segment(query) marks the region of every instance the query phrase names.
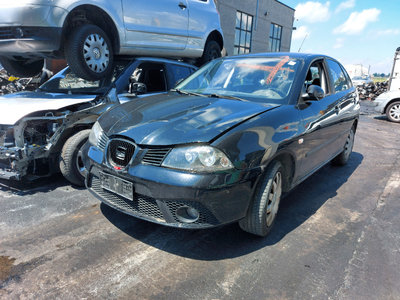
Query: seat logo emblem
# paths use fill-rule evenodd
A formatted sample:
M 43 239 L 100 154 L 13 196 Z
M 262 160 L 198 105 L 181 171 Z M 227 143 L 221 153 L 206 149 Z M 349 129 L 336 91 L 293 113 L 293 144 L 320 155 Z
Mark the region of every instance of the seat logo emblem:
M 116 150 L 116 151 L 115 155 L 118 160 L 120 160 L 124 161 L 126 157 L 126 152 L 127 148 L 126 147 L 118 146 Z

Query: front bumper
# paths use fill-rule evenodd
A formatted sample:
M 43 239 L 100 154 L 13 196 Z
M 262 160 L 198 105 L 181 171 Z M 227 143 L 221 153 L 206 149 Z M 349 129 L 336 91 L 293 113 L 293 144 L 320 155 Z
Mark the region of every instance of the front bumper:
M 48 53 L 58 50 L 60 46 L 63 23 L 67 15 L 68 11 L 62 8 L 48 5 L 22 5 L 2 4 L 0 7 L 0 54 L 4 56 L 22 55 L 31 55 L 39 53 Z
M 375 105 L 374 110 L 379 113 L 384 114 L 385 112 L 386 101 L 384 102 L 376 102 L 376 99 L 373 104 Z
M 86 184 L 90 192 L 104 203 L 120 211 L 138 218 L 167 226 L 183 228 L 208 228 L 230 223 L 241 219 L 245 216 L 253 194 L 253 188 L 260 173 L 260 169 L 246 172 L 237 170 L 230 174 L 225 173 L 217 174 L 195 174 L 159 167 L 141 164 L 130 167 L 127 173 L 120 173 L 112 169 L 96 163 L 87 157 L 86 165 L 88 172 L 86 179 Z M 134 194 L 133 201 L 101 187 L 100 172 L 107 173 L 133 183 Z M 179 219 L 178 210 L 187 207 L 196 209 L 200 215 L 196 221 L 186 222 Z

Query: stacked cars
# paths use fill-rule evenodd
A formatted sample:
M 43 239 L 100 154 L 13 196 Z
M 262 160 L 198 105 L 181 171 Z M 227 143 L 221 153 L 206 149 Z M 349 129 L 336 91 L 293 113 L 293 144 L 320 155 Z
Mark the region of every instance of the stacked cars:
M 154 0 L 146 2 L 135 0 L 107 1 L 68 0 L 18 0 L 10 2 L 3 0 L 0 4 L 0 62 L 9 73 L 22 77 L 29 77 L 41 72 L 45 58 L 66 58 L 70 67 L 79 77 L 90 80 L 99 79 L 112 72 L 114 56 L 136 56 L 140 55 L 161 57 L 197 59 L 198 63 L 202 64 L 216 57 L 220 57 L 223 46 L 223 37 L 218 13 L 214 1 L 190 0 Z

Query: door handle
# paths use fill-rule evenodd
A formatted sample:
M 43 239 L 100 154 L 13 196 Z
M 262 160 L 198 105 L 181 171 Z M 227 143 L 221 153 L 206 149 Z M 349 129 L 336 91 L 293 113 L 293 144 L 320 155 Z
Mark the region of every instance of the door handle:
M 339 113 L 340 109 L 340 106 L 338 105 L 336 105 L 335 108 L 336 113 Z
M 187 8 L 187 6 L 182 2 L 180 2 L 178 6 L 183 10 Z

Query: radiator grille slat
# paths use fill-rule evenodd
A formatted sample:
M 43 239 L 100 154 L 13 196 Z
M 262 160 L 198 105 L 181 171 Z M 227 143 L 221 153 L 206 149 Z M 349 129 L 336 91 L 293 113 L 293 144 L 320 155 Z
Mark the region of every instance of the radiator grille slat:
M 160 166 L 168 153 L 172 149 L 168 148 L 164 148 L 160 149 L 148 149 L 145 155 L 142 160 L 144 163 L 156 166 Z

